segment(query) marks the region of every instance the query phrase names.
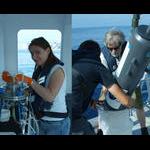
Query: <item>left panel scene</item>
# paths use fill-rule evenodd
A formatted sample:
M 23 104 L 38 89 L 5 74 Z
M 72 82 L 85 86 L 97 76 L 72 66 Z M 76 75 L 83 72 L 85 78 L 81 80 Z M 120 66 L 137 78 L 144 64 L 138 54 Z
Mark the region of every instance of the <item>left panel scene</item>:
M 71 51 L 71 34 L 72 30 L 71 21 L 71 14 L 0 14 L 0 90 L 0 135 L 70 135 L 71 106 L 70 100 L 72 88 L 71 82 L 72 80 L 71 68 L 72 64 Z

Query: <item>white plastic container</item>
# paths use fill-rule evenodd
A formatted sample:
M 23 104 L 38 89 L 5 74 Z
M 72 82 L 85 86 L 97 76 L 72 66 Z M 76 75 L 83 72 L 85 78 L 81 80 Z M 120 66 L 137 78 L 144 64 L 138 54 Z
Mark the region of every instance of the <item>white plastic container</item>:
M 5 122 L 9 121 L 10 117 L 10 110 L 8 109 L 1 109 L 0 120 L 0 122 Z
M 119 111 L 105 111 L 104 109 L 104 111 L 100 109 L 98 109 L 98 116 L 99 128 L 101 128 L 103 132 L 104 135 L 132 135 L 132 131 L 133 123 L 129 118 L 129 109 L 127 109 Z

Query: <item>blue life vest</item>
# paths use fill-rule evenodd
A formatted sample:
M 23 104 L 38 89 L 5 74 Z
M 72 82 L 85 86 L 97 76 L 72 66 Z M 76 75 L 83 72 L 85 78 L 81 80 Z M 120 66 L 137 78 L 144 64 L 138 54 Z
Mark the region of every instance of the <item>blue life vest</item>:
M 109 70 L 112 72 L 116 70 L 118 66 L 116 60 L 111 54 L 109 50 L 105 45 L 101 50 L 101 51 L 103 54 L 107 62 L 108 68 L 109 66 Z
M 51 102 L 46 101 L 42 99 L 42 97 L 37 94 L 37 93 L 33 91 L 33 95 L 35 96 L 35 99 L 33 103 L 32 104 L 32 105 L 34 112 L 37 117 L 38 118 L 42 118 L 40 117 L 44 116 L 44 109 L 48 109 L 49 110 L 52 106 L 53 103 Z M 62 66 L 64 65 L 61 61 L 59 62 L 50 64 L 46 66 L 45 65 L 43 69 L 36 68 L 39 69 L 38 78 L 36 72 L 37 70 L 34 71 L 33 76 L 32 78 L 36 80 L 38 83 L 38 80 L 40 81 L 39 84 L 43 86 L 44 87 L 46 86 L 46 82 L 48 75 L 53 67 L 54 65 L 58 64 Z M 64 117 L 61 113 L 57 114 L 59 113 L 55 112 L 57 113 L 53 112 L 49 113 L 51 112 L 48 113 L 50 114 L 45 113 L 46 115 L 47 116 L 61 118 L 65 118 Z M 62 115 L 62 117 L 60 116 Z
M 105 46 L 101 49 L 101 51 L 103 54 L 105 58 L 110 71 L 112 72 L 116 70 L 118 66 L 116 60 L 116 58 L 112 56 L 109 49 Z M 112 93 L 108 93 L 108 95 L 109 95 L 111 99 L 106 99 L 105 103 L 104 103 L 106 106 L 108 110 L 122 110 L 126 108 L 126 107 L 119 102 L 110 94 Z M 113 107 L 117 104 L 119 106 L 117 106 L 118 108 Z M 111 102 L 111 106 L 110 103 L 107 102 Z M 120 103 L 120 105 L 118 104 Z

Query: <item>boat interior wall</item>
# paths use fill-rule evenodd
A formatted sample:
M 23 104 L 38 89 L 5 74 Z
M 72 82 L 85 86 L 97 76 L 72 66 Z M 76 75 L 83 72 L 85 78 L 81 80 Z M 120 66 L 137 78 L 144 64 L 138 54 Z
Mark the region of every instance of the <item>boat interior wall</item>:
M 70 93 L 71 93 L 72 89 L 72 81 L 71 83 L 72 79 L 72 53 L 71 49 L 72 43 L 72 35 L 71 37 L 72 33 L 71 35 L 72 31 L 72 28 L 70 28 L 71 22 L 71 17 L 67 16 L 69 17 L 66 17 L 66 21 L 64 22 L 66 22 L 64 28 L 64 33 L 62 37 L 62 50 L 64 51 L 61 51 L 62 55 L 61 53 L 61 58 L 63 61 L 64 62 L 67 76 L 68 79 L 66 79 L 70 82 L 67 82 L 67 92 Z
M 0 72 L 4 70 L 5 69 L 10 71 L 13 73 L 17 73 L 18 67 L 17 69 L 18 64 L 17 53 L 18 55 L 17 49 L 18 51 L 17 44 L 17 35 L 19 30 L 24 29 L 50 29 L 58 30 L 61 32 L 62 36 L 62 40 L 61 47 L 62 45 L 61 57 L 62 61 L 64 61 L 67 74 L 67 83 L 68 83 L 67 87 L 67 91 L 70 91 L 71 87 L 71 14 L 1 14 L 0 17 L 0 54 L 1 52 L 0 59 Z
M 62 31 L 64 24 L 64 20 L 66 20 L 65 17 L 68 17 L 64 14 L 7 14 L 3 15 L 3 21 L 8 25 L 10 25 L 11 22 L 11 27 L 14 28 L 18 28 L 19 25 L 19 29 L 24 29 L 26 28 L 33 29 L 31 28 L 36 29 L 42 28 L 44 29 L 49 28 L 47 29 L 51 28 L 54 29 L 58 29 Z
M 3 34 L 2 25 L 0 21 L 0 72 L 2 72 L 3 71 L 5 67 L 4 60 L 4 39 Z M 0 17 L 0 19 L 1 19 L 1 18 Z

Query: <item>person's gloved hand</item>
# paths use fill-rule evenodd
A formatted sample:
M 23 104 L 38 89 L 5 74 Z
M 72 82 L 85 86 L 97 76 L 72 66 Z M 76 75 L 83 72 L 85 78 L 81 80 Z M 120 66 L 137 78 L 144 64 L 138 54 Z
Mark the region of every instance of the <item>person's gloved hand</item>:
M 33 79 L 27 76 L 22 75 L 24 74 L 17 74 L 15 77 L 16 81 L 19 81 L 17 82 L 22 81 L 28 84 L 29 85 L 31 85 L 33 80 L 31 80 Z
M 23 81 L 27 83 L 29 85 L 31 85 L 33 81 L 32 78 L 28 77 L 29 76 L 24 76 L 24 80 Z
M 8 71 L 3 71 L 2 75 L 2 79 L 6 82 L 8 83 L 12 83 L 13 82 L 13 78 Z

